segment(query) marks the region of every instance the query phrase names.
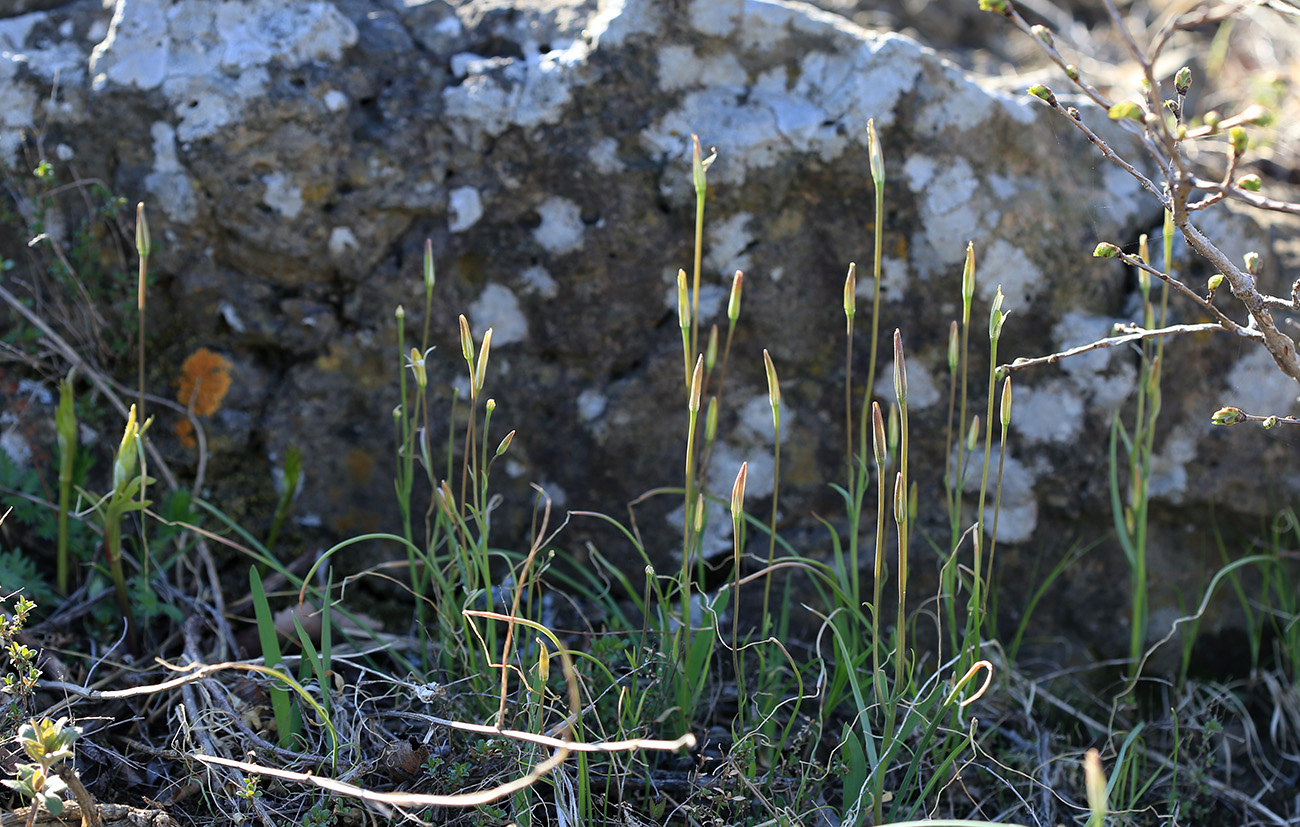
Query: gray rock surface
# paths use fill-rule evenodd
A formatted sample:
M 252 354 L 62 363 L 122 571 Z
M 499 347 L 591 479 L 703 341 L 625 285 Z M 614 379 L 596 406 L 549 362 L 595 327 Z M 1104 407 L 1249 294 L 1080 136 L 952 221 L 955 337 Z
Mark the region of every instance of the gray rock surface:
M 532 480 L 564 507 L 625 516 L 627 502 L 648 489 L 681 484 L 685 415 L 673 277 L 690 265 L 694 209 L 689 134 L 720 151 L 711 171 L 702 295 L 706 323 L 723 322 L 731 272 L 745 270 L 744 306 L 727 378 L 713 488 L 724 495 L 741 460 L 750 461 L 750 499 L 769 495 L 772 439 L 760 353 L 768 347 L 783 379 L 783 520 L 790 537 L 813 557 L 830 547 L 813 511 L 843 527 L 841 502 L 826 484 L 842 477 L 843 320 L 839 293 L 848 261 L 860 262 L 859 321 L 870 311 L 872 200 L 865 125 L 873 117 L 883 139 L 888 173 L 881 350 L 895 326 L 904 331 L 913 401 L 914 476 L 921 484 L 923 527 L 941 539 L 947 325 L 959 312 L 958 281 L 966 240 L 974 240 L 980 265 L 974 347 L 982 365 L 988 342 L 979 331 L 998 283 L 1007 295 L 1002 361 L 1084 343 L 1133 315 L 1131 274 L 1088 257 L 1097 240 L 1131 241 L 1158 222 L 1158 206 L 1043 106 L 997 93 L 906 37 L 862 29 L 834 13 L 783 0 L 299 0 L 119 0 L 110 8 L 85 0 L 0 21 L 0 158 L 20 172 L 44 152 L 63 180 L 94 177 L 151 211 L 158 283 L 151 297 L 150 388 L 167 396 L 184 356 L 206 346 L 232 361 L 233 389 L 210 424 L 210 497 L 255 522 L 270 514 L 272 467 L 292 443 L 302 447 L 307 478 L 297 513 L 332 537 L 397 525 L 392 493 L 392 418 L 400 363 L 393 309 L 405 305 L 408 343 L 423 322 L 420 252 L 430 237 L 439 269 L 431 319 L 435 446 L 465 418 L 448 419 L 452 389 L 468 391 L 455 317 L 466 312 L 476 335 L 495 329 L 486 394 L 498 400 L 492 433 L 519 432 L 495 479 L 508 498 L 493 527 L 496 545 L 524 550 Z M 1205 574 L 1207 507 L 1260 514 L 1300 487 L 1283 442 L 1260 430 L 1211 431 L 1208 413 L 1232 399 L 1270 413 L 1288 413 L 1296 392 L 1256 349 L 1218 339 L 1170 344 L 1153 541 L 1159 609 L 1192 596 Z M 1106 351 L 1019 376 L 1000 527 L 1010 607 L 1073 545 L 1104 537 L 1111 525 L 1105 456 L 1110 418 L 1132 391 L 1137 360 L 1130 351 Z M 1122 646 L 1126 574 L 1119 548 L 1108 540 L 1064 577 L 1059 611 L 1041 628 L 1092 640 L 1104 652 Z M 661 496 L 638 508 L 638 521 L 661 568 L 672 566 L 674 498 Z M 586 538 L 636 572 L 643 564 L 625 542 L 579 519 L 563 542 L 579 558 Z M 933 584 L 938 557 L 918 540 L 918 577 Z M 855 382 L 865 381 L 866 325 L 859 323 Z M 157 437 L 180 464 L 193 455 L 165 435 Z M 887 399 L 891 373 L 883 369 L 876 389 Z M 1249 238 L 1248 223 L 1222 232 Z

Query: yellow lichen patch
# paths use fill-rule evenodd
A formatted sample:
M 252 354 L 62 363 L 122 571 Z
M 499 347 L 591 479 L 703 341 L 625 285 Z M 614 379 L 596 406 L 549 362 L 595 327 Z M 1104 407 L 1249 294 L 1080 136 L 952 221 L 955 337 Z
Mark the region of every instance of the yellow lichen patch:
M 230 385 L 230 361 L 204 347 L 191 354 L 183 363 L 180 376 L 176 381 L 178 402 L 187 407 L 191 407 L 196 415 L 208 416 L 218 411 Z

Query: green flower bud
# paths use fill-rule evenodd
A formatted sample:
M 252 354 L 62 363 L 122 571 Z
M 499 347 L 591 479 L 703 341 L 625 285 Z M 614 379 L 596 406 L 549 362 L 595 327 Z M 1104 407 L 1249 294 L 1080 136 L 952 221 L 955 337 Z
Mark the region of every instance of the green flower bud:
M 703 373 L 703 357 L 702 355 L 697 358 L 697 362 L 693 372 L 689 399 L 688 400 L 688 408 L 692 414 L 698 413 L 700 408 L 701 400 Z
M 677 276 L 677 284 L 678 304 L 679 326 L 682 330 L 687 330 L 690 326 L 690 309 L 689 296 L 687 286 L 687 278 L 684 269 L 679 269 Z
M 435 284 L 436 278 L 431 239 L 426 239 L 424 250 L 423 263 L 423 273 L 426 289 L 426 291 L 431 291 Z
M 980 431 L 980 416 L 974 415 L 967 435 L 966 444 L 966 449 L 968 453 L 973 452 L 978 442 Z
M 896 329 L 893 336 L 894 356 L 894 389 L 900 407 L 905 407 L 907 403 L 908 388 L 907 381 L 905 360 L 900 330 Z
M 496 450 L 495 456 L 498 457 L 502 456 L 509 448 L 513 440 L 516 433 L 516 430 L 511 430 L 500 442 Z
M 149 256 L 151 249 L 151 244 L 149 228 L 146 216 L 144 202 L 137 203 L 137 217 L 135 241 L 138 254 L 140 258 L 145 259 Z
M 885 181 L 885 173 L 883 153 L 874 124 L 874 119 L 868 119 L 868 141 L 870 168 L 874 186 L 878 189 L 883 188 Z
M 733 521 L 738 524 L 742 518 L 743 508 L 743 499 L 747 481 L 747 461 L 742 463 L 735 480 L 733 487 L 731 498 L 731 510 Z
M 1004 381 L 1000 410 L 1000 418 L 1001 424 L 1004 430 L 1009 427 L 1011 419 L 1012 397 L 1012 386 L 1010 376 L 1007 376 Z
M 954 319 L 950 325 L 947 356 L 950 373 L 956 375 L 959 364 L 958 324 Z
M 709 403 L 706 414 L 705 437 L 706 442 L 712 442 L 715 440 L 718 418 L 718 400 L 717 396 L 712 396 Z
M 734 275 L 728 303 L 728 317 L 731 324 L 733 324 L 737 321 L 740 310 L 740 303 L 742 290 L 743 276 L 742 271 L 737 270 Z
M 872 401 L 872 410 L 873 446 L 875 460 L 878 467 L 883 468 L 887 461 L 889 448 L 879 402 Z
M 774 365 L 767 349 L 764 349 L 763 354 L 765 372 L 769 391 L 769 402 L 774 411 L 779 408 L 781 396 L 779 381 Z
M 706 372 L 711 373 L 716 363 L 718 339 L 718 326 L 715 324 L 711 326 L 705 353 L 705 368 Z
M 975 261 L 973 249 L 973 242 L 968 242 L 963 268 L 961 291 L 963 304 L 963 324 L 969 324 L 970 312 L 975 286 Z
M 845 280 L 843 291 L 843 305 L 847 321 L 851 324 L 856 312 L 856 265 L 852 261 L 849 266 L 848 273 Z
M 991 341 L 995 341 L 999 338 L 1006 315 L 1001 310 L 1004 298 L 1000 285 L 997 288 L 992 306 L 990 312 L 989 333 Z
M 1240 189 L 1251 192 L 1259 192 L 1262 186 L 1262 180 L 1259 175 L 1252 173 L 1243 176 L 1237 180 L 1237 185 Z

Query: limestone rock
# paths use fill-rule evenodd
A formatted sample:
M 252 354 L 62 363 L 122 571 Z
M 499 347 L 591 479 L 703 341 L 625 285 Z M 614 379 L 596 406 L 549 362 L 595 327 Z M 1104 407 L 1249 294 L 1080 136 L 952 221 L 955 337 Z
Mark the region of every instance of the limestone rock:
M 102 178 L 114 192 L 149 203 L 157 246 L 150 386 L 165 395 L 184 356 L 201 345 L 229 355 L 236 384 L 212 427 L 211 497 L 269 488 L 273 459 L 299 444 L 307 478 L 297 512 L 335 537 L 397 524 L 392 492 L 393 413 L 400 365 L 394 308 L 404 306 L 408 349 L 424 324 L 420 254 L 429 237 L 438 263 L 429 358 L 435 447 L 465 418 L 450 419 L 452 389 L 467 390 L 455 316 L 467 312 L 477 338 L 490 325 L 495 339 L 486 393 L 497 400 L 492 442 L 513 427 L 519 432 L 494 481 L 509 495 L 494 524 L 494 543 L 523 550 L 534 479 L 567 507 L 624 516 L 626 503 L 651 488 L 681 484 L 686 407 L 673 278 L 692 258 L 691 133 L 720 153 L 710 171 L 701 324 L 722 323 L 732 271 L 745 270 L 744 307 L 729 365 L 712 489 L 724 495 L 741 460 L 750 460 L 750 495 L 760 497 L 772 452 L 761 352 L 768 347 L 783 379 L 782 524 L 811 556 L 830 547 L 812 512 L 835 517 L 844 455 L 841 283 L 849 260 L 860 263 L 856 383 L 865 381 L 873 204 L 866 133 L 869 118 L 881 132 L 887 169 L 881 363 L 893 328 L 904 331 L 913 397 L 914 476 L 921 485 L 922 525 L 942 542 L 948 322 L 959 315 L 958 279 L 967 240 L 974 240 L 981 269 L 974 319 L 983 320 L 999 283 L 1010 313 L 999 358 L 1044 354 L 1103 335 L 1134 311 L 1130 274 L 1087 257 L 1097 240 L 1130 241 L 1158 224 L 1158 205 L 1035 100 L 996 93 L 909 38 L 860 28 L 839 15 L 787 0 L 248 0 L 118 0 L 111 9 L 83 1 L 0 21 L 0 155 L 17 169 L 59 146 L 58 175 Z M 1105 464 L 1110 420 L 1132 389 L 1137 361 L 1130 352 L 1106 351 L 1018 377 L 1001 525 L 1011 607 L 1070 545 L 1104 536 L 1111 526 Z M 1198 543 L 1208 505 L 1261 512 L 1271 500 L 1262 478 L 1300 488 L 1281 446 L 1259 432 L 1210 430 L 1207 416 L 1223 400 L 1258 393 L 1255 403 L 1284 414 L 1296 392 L 1251 349 L 1218 341 L 1169 344 L 1157 490 L 1162 501 L 1153 545 L 1171 585 L 1190 593 L 1204 573 L 1187 569 L 1178 550 Z M 1112 542 L 1065 577 L 1066 610 L 1043 628 L 1122 643 L 1124 562 Z M 674 500 L 659 496 L 637 510 L 653 561 L 672 566 Z M 576 557 L 591 536 L 606 555 L 639 572 L 641 557 L 593 522 L 575 521 L 562 541 Z M 918 541 L 918 576 L 933 580 L 938 559 Z M 988 354 L 980 320 L 972 336 L 978 366 Z M 1088 119 L 1122 145 L 1099 112 Z M 983 410 L 978 368 L 972 405 Z M 888 399 L 888 370 L 876 390 Z

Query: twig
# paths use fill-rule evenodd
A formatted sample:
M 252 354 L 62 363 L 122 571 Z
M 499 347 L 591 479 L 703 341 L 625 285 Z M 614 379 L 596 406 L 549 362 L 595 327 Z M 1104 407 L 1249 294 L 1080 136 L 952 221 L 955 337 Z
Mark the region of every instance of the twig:
M 1176 325 L 1151 330 L 1139 328 L 1123 335 L 1110 337 L 1041 357 L 1016 359 L 1013 363 L 1000 365 L 998 371 L 1005 374 L 1031 367 L 1055 363 L 1063 359 L 1098 349 L 1110 348 L 1146 339 L 1167 335 L 1213 331 L 1221 331 L 1225 329 L 1222 325 L 1215 323 L 1202 323 L 1198 324 Z M 1235 332 L 1247 338 L 1253 338 L 1254 331 L 1239 327 Z

